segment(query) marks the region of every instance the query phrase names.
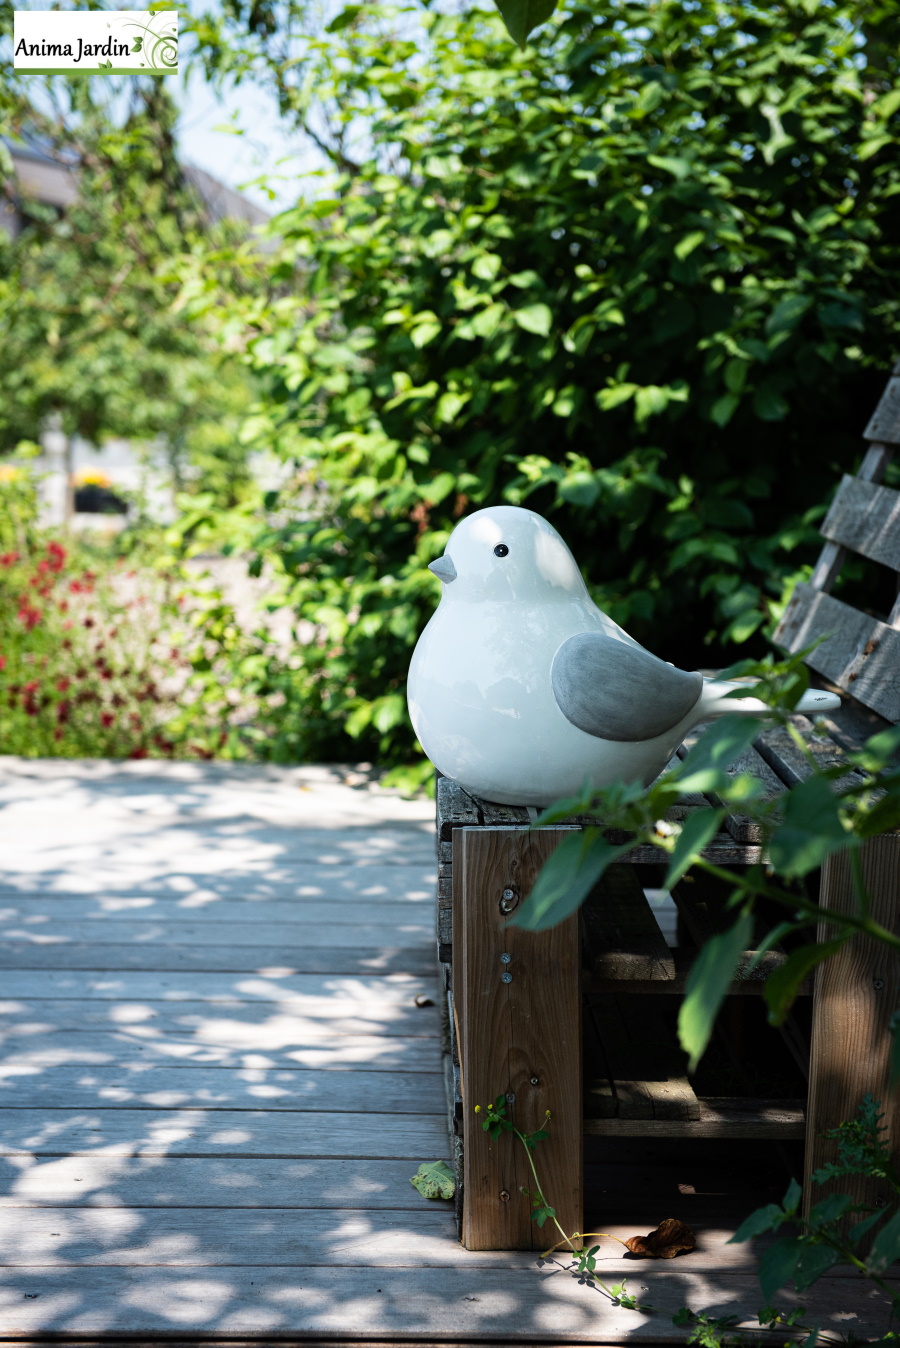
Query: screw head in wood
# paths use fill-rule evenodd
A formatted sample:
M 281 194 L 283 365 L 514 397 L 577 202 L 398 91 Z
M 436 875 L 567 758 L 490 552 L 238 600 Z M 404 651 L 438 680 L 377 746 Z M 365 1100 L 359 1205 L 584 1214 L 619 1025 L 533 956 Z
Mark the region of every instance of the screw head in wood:
M 879 991 L 883 989 L 885 985 L 884 980 L 876 977 L 873 981 L 873 986 L 875 990 Z
M 508 984 L 512 982 L 513 980 L 512 974 L 506 971 L 504 971 L 500 976 L 502 982 Z
M 505 888 L 501 894 L 499 905 L 500 911 L 503 915 L 507 915 L 513 912 L 519 904 L 519 897 L 516 891 L 511 888 Z
M 539 1077 L 536 1075 L 532 1075 L 530 1078 L 530 1084 L 534 1086 L 539 1085 Z
M 507 964 L 511 963 L 511 956 L 508 952 L 504 952 L 500 954 L 500 959 L 502 963 Z
M 508 1191 L 502 1190 L 499 1195 L 500 1200 L 507 1203 L 510 1199 L 510 1195 Z
M 514 1103 L 516 1098 L 515 1093 L 511 1092 L 507 1092 L 505 1098 L 507 1102 L 511 1104 Z

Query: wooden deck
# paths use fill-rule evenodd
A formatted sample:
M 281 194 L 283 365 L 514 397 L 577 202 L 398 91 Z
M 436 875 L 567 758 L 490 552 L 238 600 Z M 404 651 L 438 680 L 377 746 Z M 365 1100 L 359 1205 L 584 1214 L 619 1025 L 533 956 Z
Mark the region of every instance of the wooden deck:
M 563 1258 L 539 1266 L 533 1254 L 467 1253 L 458 1245 L 449 1206 L 422 1199 L 408 1181 L 422 1161 L 449 1156 L 440 1065 L 440 1009 L 434 969 L 434 847 L 431 802 L 405 802 L 340 769 L 15 760 L 0 758 L 0 1023 L 0 1341 L 257 1340 L 641 1343 L 684 1341 L 670 1317 L 682 1305 L 734 1314 L 750 1326 L 761 1301 L 750 1248 L 725 1245 L 737 1220 L 783 1188 L 792 1157 L 752 1144 L 589 1139 L 588 1212 L 608 1232 L 627 1236 L 676 1215 L 699 1230 L 699 1250 L 664 1264 L 619 1257 L 614 1241 L 601 1241 L 603 1280 L 622 1281 L 659 1310 L 627 1312 L 572 1276 Z M 824 1279 L 804 1301 L 811 1317 L 834 1331 L 875 1337 L 886 1329 L 885 1301 L 849 1274 Z

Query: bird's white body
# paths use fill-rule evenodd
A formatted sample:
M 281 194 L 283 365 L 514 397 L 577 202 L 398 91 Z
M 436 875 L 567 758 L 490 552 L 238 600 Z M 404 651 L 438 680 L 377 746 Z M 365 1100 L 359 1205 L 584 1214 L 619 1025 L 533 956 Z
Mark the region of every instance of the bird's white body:
M 562 642 L 581 633 L 597 632 L 639 650 L 643 649 L 592 602 L 570 550 L 549 523 L 535 513 L 515 507 L 494 507 L 465 518 L 451 536 L 440 573 L 445 581 L 441 602 L 419 639 L 410 667 L 408 693 L 411 721 L 425 752 L 438 769 L 477 796 L 504 804 L 543 805 L 579 791 L 586 781 L 598 789 L 618 779 L 651 781 L 661 772 L 690 729 L 713 714 L 767 710 L 757 698 L 722 699 L 733 686 L 705 680 L 695 704 L 662 734 L 627 742 L 606 740 L 579 728 L 561 711 L 551 680 L 551 667 Z M 497 546 L 508 548 L 505 556 L 495 556 Z

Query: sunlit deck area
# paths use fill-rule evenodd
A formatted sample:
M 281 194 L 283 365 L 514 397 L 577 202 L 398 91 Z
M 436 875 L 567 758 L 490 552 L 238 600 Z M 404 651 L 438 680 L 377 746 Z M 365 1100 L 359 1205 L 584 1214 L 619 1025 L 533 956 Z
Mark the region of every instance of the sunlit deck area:
M 421 1163 L 449 1156 L 442 1074 L 440 1004 L 434 966 L 434 849 L 431 801 L 404 801 L 348 769 L 18 760 L 0 759 L 0 1006 L 3 1048 L 0 1065 L 0 1341 L 250 1340 L 647 1343 L 684 1341 L 670 1317 L 685 1303 L 754 1324 L 760 1297 L 751 1248 L 724 1244 L 739 1219 L 782 1185 L 782 1173 L 710 1143 L 651 1152 L 639 1140 L 608 1142 L 589 1158 L 589 1210 L 612 1235 L 634 1234 L 671 1215 L 696 1225 L 699 1250 L 667 1263 L 635 1261 L 610 1239 L 601 1241 L 601 1273 L 659 1309 L 627 1311 L 572 1275 L 563 1258 L 540 1265 L 533 1254 L 463 1251 L 447 1204 L 426 1201 L 408 1182 Z M 834 1332 L 877 1335 L 885 1328 L 884 1300 L 849 1274 L 825 1278 L 805 1300 L 810 1315 Z

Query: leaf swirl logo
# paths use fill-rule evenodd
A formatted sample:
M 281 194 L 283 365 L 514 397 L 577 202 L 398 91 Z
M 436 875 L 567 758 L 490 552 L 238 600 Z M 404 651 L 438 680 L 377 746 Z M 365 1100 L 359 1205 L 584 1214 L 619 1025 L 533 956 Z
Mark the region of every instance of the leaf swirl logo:
M 164 71 L 176 69 L 178 60 L 177 35 L 177 18 L 170 13 L 163 12 L 150 15 L 149 22 L 145 24 L 132 21 L 126 24 L 127 28 L 143 30 L 132 38 L 132 53 L 141 53 L 146 59 L 140 64 L 150 69 Z M 153 25 L 159 22 L 159 32 Z

